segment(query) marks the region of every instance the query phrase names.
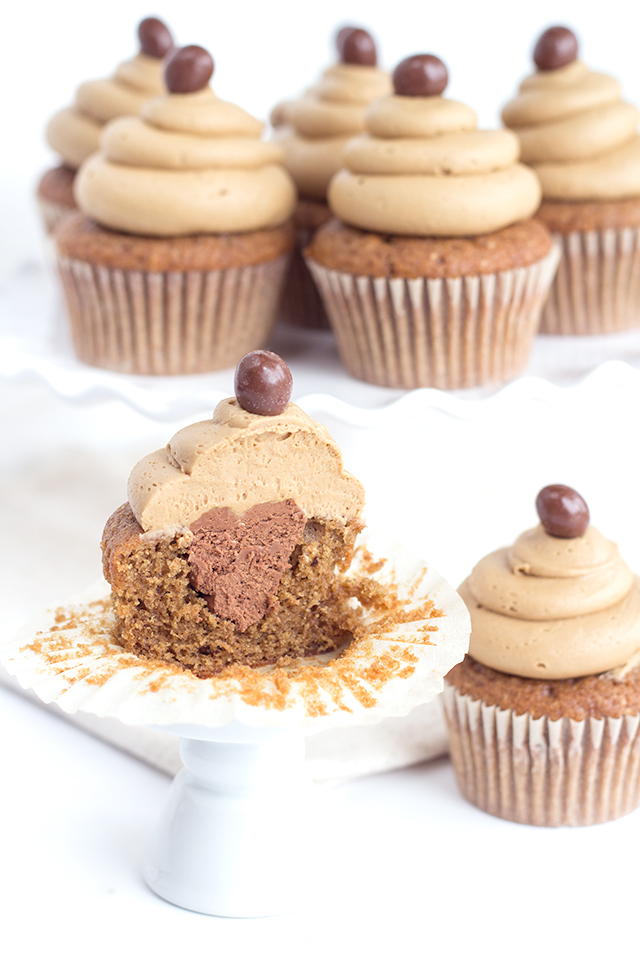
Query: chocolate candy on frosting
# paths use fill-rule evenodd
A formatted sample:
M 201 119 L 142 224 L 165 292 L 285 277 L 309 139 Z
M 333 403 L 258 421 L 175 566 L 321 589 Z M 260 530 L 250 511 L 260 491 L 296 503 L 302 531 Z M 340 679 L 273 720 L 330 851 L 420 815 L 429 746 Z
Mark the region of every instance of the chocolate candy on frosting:
M 428 54 L 417 54 L 409 57 L 400 62 L 393 72 L 393 81 L 395 93 L 402 96 L 424 97 L 441 95 L 448 84 L 448 74 L 446 66 L 438 57 Z
M 208 51 L 198 45 L 189 45 L 176 50 L 167 61 L 164 74 L 165 82 L 168 90 L 172 93 L 193 93 L 205 88 L 214 72 L 214 62 Z
M 577 39 L 571 30 L 562 26 L 556 26 L 548 29 L 540 36 L 534 49 L 533 59 L 538 69 L 544 71 L 557 69 L 566 66 L 576 60 L 578 51 Z
M 162 59 L 173 49 L 173 39 L 169 30 L 162 20 L 154 17 L 149 17 L 142 20 L 138 26 L 138 35 L 142 52 L 148 56 L 157 59 Z
M 583 536 L 589 524 L 589 511 L 586 503 L 579 493 L 570 487 L 559 484 L 544 487 L 538 495 L 536 501 L 536 507 L 540 520 L 545 531 L 552 536 L 564 539 L 570 539 Z
M 338 32 L 336 43 L 342 63 L 369 66 L 377 66 L 377 56 L 375 44 L 370 34 L 365 29 L 350 27 L 346 27 Z
M 292 377 L 288 366 L 277 354 L 266 350 L 256 350 L 245 355 L 238 364 L 235 374 L 235 391 L 238 402 L 242 408 L 250 413 L 266 416 L 276 416 L 284 412 L 290 400 L 292 388 Z

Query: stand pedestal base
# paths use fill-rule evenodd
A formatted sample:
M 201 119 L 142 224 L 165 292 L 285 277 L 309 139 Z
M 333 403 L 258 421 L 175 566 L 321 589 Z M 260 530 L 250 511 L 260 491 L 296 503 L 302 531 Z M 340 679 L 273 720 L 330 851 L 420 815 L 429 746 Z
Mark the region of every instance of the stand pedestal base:
M 185 768 L 174 778 L 144 870 L 144 879 L 155 893 L 178 906 L 206 914 L 230 917 L 255 917 L 276 915 L 295 911 L 300 895 L 308 889 L 303 872 L 314 862 L 305 838 L 313 832 L 304 828 L 317 820 L 311 810 L 314 788 L 303 769 L 304 739 L 300 735 L 274 730 L 251 730 L 234 723 L 228 727 L 196 733 L 212 739 L 181 738 L 180 751 Z

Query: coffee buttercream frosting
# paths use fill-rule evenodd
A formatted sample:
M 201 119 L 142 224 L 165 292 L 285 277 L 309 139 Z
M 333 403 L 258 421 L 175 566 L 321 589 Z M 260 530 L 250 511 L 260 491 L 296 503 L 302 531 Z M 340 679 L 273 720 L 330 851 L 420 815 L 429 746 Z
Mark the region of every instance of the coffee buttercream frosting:
M 217 508 L 226 508 L 238 516 L 259 504 L 292 501 L 309 518 L 327 518 L 342 524 L 358 518 L 364 506 L 364 491 L 358 480 L 344 470 L 341 452 L 325 428 L 315 422 L 293 403 L 289 403 L 281 415 L 265 416 L 245 411 L 234 397 L 218 403 L 211 420 L 194 424 L 179 431 L 164 449 L 145 457 L 133 469 L 128 482 L 128 499 L 133 512 L 144 531 L 174 531 L 192 524 L 206 513 Z
M 394 94 L 379 99 L 368 108 L 366 115 L 366 133 L 350 140 L 343 151 L 343 167 L 332 180 L 328 192 L 328 202 L 335 215 L 348 224 L 366 230 L 395 235 L 424 236 L 472 236 L 491 233 L 531 216 L 539 206 L 541 193 L 537 178 L 531 170 L 518 162 L 519 148 L 517 137 L 508 131 L 485 131 L 476 129 L 477 119 L 474 111 L 465 105 L 439 96 L 406 96 Z
M 524 533 L 512 547 L 495 551 L 480 561 L 459 591 L 470 612 L 473 623 L 469 654 L 484 665 L 505 673 L 529 678 L 554 680 L 598 674 L 624 666 L 640 649 L 640 579 L 632 573 L 620 556 L 616 545 L 590 525 L 582 536 L 565 539 L 549 535 L 541 525 Z
M 619 84 L 613 77 L 591 71 L 582 61 L 576 60 L 557 69 L 539 70 L 521 83 L 518 96 L 504 107 L 501 119 L 519 136 L 522 160 L 532 166 L 539 176 L 545 199 L 566 201 L 615 200 L 640 196 L 640 137 L 637 132 L 640 113 L 636 107 L 623 101 Z
M 82 166 L 75 187 L 76 200 L 83 212 L 104 226 L 134 234 L 164 236 L 251 231 L 279 226 L 289 218 L 295 206 L 295 186 L 282 164 L 282 151 L 276 144 L 261 141 L 262 124 L 238 106 L 218 99 L 210 86 L 191 94 L 170 93 L 146 102 L 139 118 L 123 118 L 108 125 L 103 132 L 100 151 Z
M 330 179 L 341 166 L 343 149 L 349 138 L 365 130 L 365 109 L 375 99 L 390 92 L 391 82 L 388 74 L 374 66 L 349 63 L 339 63 L 327 69 L 317 84 L 298 100 L 284 103 L 275 108 L 271 121 L 277 129 L 276 138 L 284 149 L 285 165 L 292 175 L 302 195 L 324 201 Z
M 119 117 L 137 115 L 146 101 L 162 93 L 165 89 L 162 75 L 163 60 L 140 53 L 134 58 L 119 65 L 113 77 L 85 82 L 77 89 L 73 105 L 56 113 L 50 120 L 46 130 L 46 138 L 49 144 L 71 169 L 77 169 L 84 160 L 99 149 L 102 130 L 107 122 Z

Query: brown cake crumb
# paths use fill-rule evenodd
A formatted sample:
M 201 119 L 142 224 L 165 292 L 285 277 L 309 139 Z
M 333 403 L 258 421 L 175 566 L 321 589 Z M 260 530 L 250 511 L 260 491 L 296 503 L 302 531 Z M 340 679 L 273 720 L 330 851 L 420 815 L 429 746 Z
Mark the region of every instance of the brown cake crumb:
M 452 669 L 446 679 L 463 695 L 467 695 L 493 706 L 515 711 L 517 715 L 529 713 L 535 718 L 546 717 L 555 720 L 566 717 L 576 720 L 582 720 L 588 717 L 618 717 L 640 713 L 640 667 L 632 671 L 623 680 L 614 680 L 609 673 L 573 679 L 557 680 L 542 680 L 523 678 L 502 673 L 485 666 L 467 655 L 463 661 Z
M 56 229 L 54 236 L 61 256 L 115 269 L 150 271 L 154 272 L 229 269 L 272 261 L 292 249 L 295 243 L 295 229 L 291 221 L 277 228 L 234 234 L 208 234 L 170 238 L 145 237 L 113 231 L 101 226 L 80 213 L 65 218 Z
M 75 177 L 75 171 L 65 165 L 61 165 L 45 172 L 39 182 L 37 192 L 40 199 L 74 209 L 76 205 L 73 193 L 73 185 Z
M 302 538 L 289 557 L 290 568 L 282 574 L 276 602 L 260 622 L 242 630 L 233 622 L 217 616 L 190 582 L 189 552 L 194 536 L 188 529 L 166 537 L 145 537 L 128 503 L 124 505 L 108 520 L 103 537 L 103 560 L 105 577 L 111 583 L 119 628 L 118 643 L 139 656 L 177 662 L 201 677 L 211 676 L 229 663 L 257 664 L 278 662 L 282 657 L 306 656 L 334 650 L 350 640 L 353 613 L 334 572 L 338 564 L 350 561 L 355 539 L 362 525 L 354 520 L 345 527 L 333 521 L 306 521 Z
M 553 232 L 567 234 L 576 231 L 590 231 L 612 229 L 635 228 L 640 227 L 640 197 L 614 201 L 568 202 L 544 200 L 536 215 L 536 219 L 541 221 Z
M 413 278 L 422 277 L 437 278 L 484 274 L 524 267 L 543 259 L 551 250 L 552 238 L 547 228 L 537 220 L 526 220 L 494 233 L 472 238 L 429 238 L 386 236 L 366 232 L 346 225 L 334 218 L 317 230 L 305 254 L 329 269 L 363 276 Z

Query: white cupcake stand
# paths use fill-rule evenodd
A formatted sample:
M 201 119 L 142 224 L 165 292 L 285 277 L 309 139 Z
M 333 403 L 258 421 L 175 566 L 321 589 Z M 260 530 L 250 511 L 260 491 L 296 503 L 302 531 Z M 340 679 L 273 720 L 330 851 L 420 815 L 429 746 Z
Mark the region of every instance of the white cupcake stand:
M 56 702 L 67 714 L 82 710 L 129 724 L 150 726 L 178 736 L 184 767 L 173 780 L 144 868 L 145 881 L 162 898 L 193 911 L 225 917 L 265 917 L 294 911 L 315 863 L 311 845 L 320 835 L 322 820 L 314 809 L 314 788 L 304 768 L 304 735 L 336 727 L 375 723 L 387 717 L 400 717 L 436 696 L 443 689 L 443 677 L 466 653 L 470 629 L 468 613 L 458 595 L 437 573 L 409 551 L 381 537 L 369 536 L 355 555 L 349 574 L 369 572 L 371 557 L 381 559 L 381 568 L 371 575 L 394 591 L 406 622 L 389 626 L 388 612 L 367 611 L 368 631 L 338 652 L 297 661 L 290 669 L 267 667 L 203 680 L 161 662 L 140 660 L 113 643 L 114 620 L 107 584 L 101 583 L 79 601 L 46 612 L 0 646 L 0 662 L 23 688 L 30 688 L 46 703 Z
M 308 825 L 317 821 L 314 809 L 315 788 L 304 769 L 304 739 L 301 733 L 279 728 L 252 728 L 233 722 L 219 729 L 176 725 L 162 729 L 180 736 L 180 755 L 185 766 L 172 783 L 144 869 L 144 878 L 153 891 L 164 899 L 197 912 L 229 917 L 262 917 L 295 911 L 307 886 L 302 881 L 310 858 Z

